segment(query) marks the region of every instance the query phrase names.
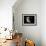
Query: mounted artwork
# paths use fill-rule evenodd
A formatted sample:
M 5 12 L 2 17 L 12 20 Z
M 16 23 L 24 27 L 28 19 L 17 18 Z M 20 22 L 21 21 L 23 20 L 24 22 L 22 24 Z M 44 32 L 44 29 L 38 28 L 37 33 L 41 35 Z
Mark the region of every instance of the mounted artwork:
M 25 26 L 36 26 L 37 24 L 37 14 L 22 14 L 22 25 Z

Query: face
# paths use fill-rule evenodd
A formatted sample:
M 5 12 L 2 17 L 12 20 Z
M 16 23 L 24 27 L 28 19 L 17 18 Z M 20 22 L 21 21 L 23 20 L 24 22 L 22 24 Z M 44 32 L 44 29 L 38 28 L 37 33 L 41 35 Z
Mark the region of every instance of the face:
M 30 18 L 28 16 L 26 19 L 27 22 L 30 22 Z

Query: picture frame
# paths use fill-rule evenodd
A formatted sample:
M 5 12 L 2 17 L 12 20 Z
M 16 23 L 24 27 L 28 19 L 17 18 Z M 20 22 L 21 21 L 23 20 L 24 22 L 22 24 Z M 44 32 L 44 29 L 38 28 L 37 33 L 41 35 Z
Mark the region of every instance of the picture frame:
M 37 24 L 37 14 L 22 14 L 22 26 L 36 26 Z

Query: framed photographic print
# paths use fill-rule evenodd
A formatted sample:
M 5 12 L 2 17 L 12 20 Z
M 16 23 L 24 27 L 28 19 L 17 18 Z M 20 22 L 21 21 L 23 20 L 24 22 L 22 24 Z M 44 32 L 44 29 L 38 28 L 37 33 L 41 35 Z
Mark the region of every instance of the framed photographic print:
M 37 14 L 22 14 L 22 25 L 25 26 L 36 26 L 37 24 Z

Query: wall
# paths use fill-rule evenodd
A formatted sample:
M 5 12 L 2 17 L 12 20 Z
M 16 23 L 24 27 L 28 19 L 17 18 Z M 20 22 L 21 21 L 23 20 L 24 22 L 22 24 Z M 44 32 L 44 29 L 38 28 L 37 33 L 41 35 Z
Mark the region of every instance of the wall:
M 41 37 L 42 39 L 41 38 L 42 42 L 42 46 L 46 46 L 46 0 L 42 0 L 41 3 Z
M 27 9 L 28 10 L 27 12 L 26 10 L 25 11 L 23 10 L 23 12 L 20 12 L 18 13 L 18 9 L 17 6 L 20 7 L 15 2 L 16 2 L 16 0 L 0 0 L 0 26 L 3 26 L 4 27 L 12 28 L 12 7 L 14 3 L 15 3 L 16 6 L 14 6 L 14 8 L 13 8 L 14 10 L 13 10 L 16 16 L 15 19 L 16 21 L 15 21 L 16 23 L 15 23 L 15 27 L 18 31 L 23 32 L 25 36 L 24 37 L 27 36 L 26 33 L 28 34 L 28 36 L 31 35 L 31 37 L 30 37 L 32 40 L 33 36 L 34 36 L 34 38 L 36 38 L 36 39 L 33 40 L 37 41 L 38 39 L 37 39 L 38 38 L 38 35 L 37 35 L 37 38 L 35 34 L 36 32 L 40 32 L 41 31 L 41 37 L 42 39 L 41 40 L 42 40 L 42 46 L 46 46 L 46 36 L 45 35 L 46 35 L 46 0 L 41 0 L 41 15 L 39 15 L 37 16 L 38 21 L 41 19 L 40 23 L 38 22 L 38 26 L 35 26 L 35 28 L 33 26 L 22 26 L 22 20 L 21 19 L 22 19 L 22 16 L 21 15 L 22 15 L 22 13 L 35 13 L 33 11 L 35 11 L 35 10 L 32 11 L 32 10 L 30 11 L 31 8 L 30 5 L 28 4 L 29 5 L 29 8 L 28 7 L 25 8 L 24 6 L 23 9 Z M 19 14 L 19 16 L 17 16 L 17 13 Z M 27 5 L 25 3 L 23 5 Z M 40 36 L 39 36 L 39 39 L 40 39 Z M 38 29 L 40 28 L 41 30 Z M 24 2 L 26 2 L 25 0 Z M 38 10 L 36 10 L 37 12 Z M 30 11 L 30 12 L 28 12 L 28 11 Z M 39 26 L 41 26 L 41 28 Z M 20 2 L 20 1 L 17 1 Z M 33 1 L 31 0 L 31 1 Z M 33 5 L 35 7 L 35 6 Z M 38 7 L 39 8 L 39 6 Z M 41 24 L 39 25 L 39 24 Z M 27 1 L 28 1 L 28 0 Z M 34 0 L 35 1 L 35 0 Z M 30 1 L 29 1 L 30 2 Z M 40 2 L 40 1 L 39 1 Z M 38 3 L 39 4 L 39 3 Z M 22 7 L 22 6 L 21 6 Z M 17 8 L 17 9 L 16 8 Z M 21 8 L 22 9 L 22 8 Z M 29 10 L 28 9 L 29 9 Z M 20 11 L 20 10 L 19 10 Z M 22 11 L 22 10 L 21 10 Z M 40 11 L 39 11 L 40 12 Z M 21 14 L 21 15 L 20 15 Z M 41 17 L 40 17 L 41 16 Z M 17 17 L 17 18 L 16 18 Z M 40 18 L 39 18 L 40 17 Z M 39 18 L 39 19 L 38 19 Z M 38 27 L 39 27 L 39 28 Z M 39 30 L 39 31 L 38 31 Z M 29 32 L 28 32 L 29 31 Z M 28 32 L 28 33 L 27 32 Z M 35 36 L 34 35 L 35 35 Z M 37 43 L 38 43 L 38 42 Z
M 41 24 L 40 26 L 41 22 L 41 1 L 39 0 L 22 0 L 22 2 L 18 4 L 19 3 L 15 3 L 14 7 L 13 5 L 13 10 L 14 18 L 15 30 L 18 30 L 18 32 L 22 32 L 23 33 L 23 37 L 29 39 L 34 40 L 36 45 L 37 46 L 41 46 Z M 22 14 L 37 14 L 37 26 L 22 26 Z M 19 1 L 18 0 L 18 2 L 19 2 Z
M 15 0 L 0 0 L 0 27 L 6 27 L 10 29 L 12 28 L 12 8 L 13 4 L 17 1 Z

